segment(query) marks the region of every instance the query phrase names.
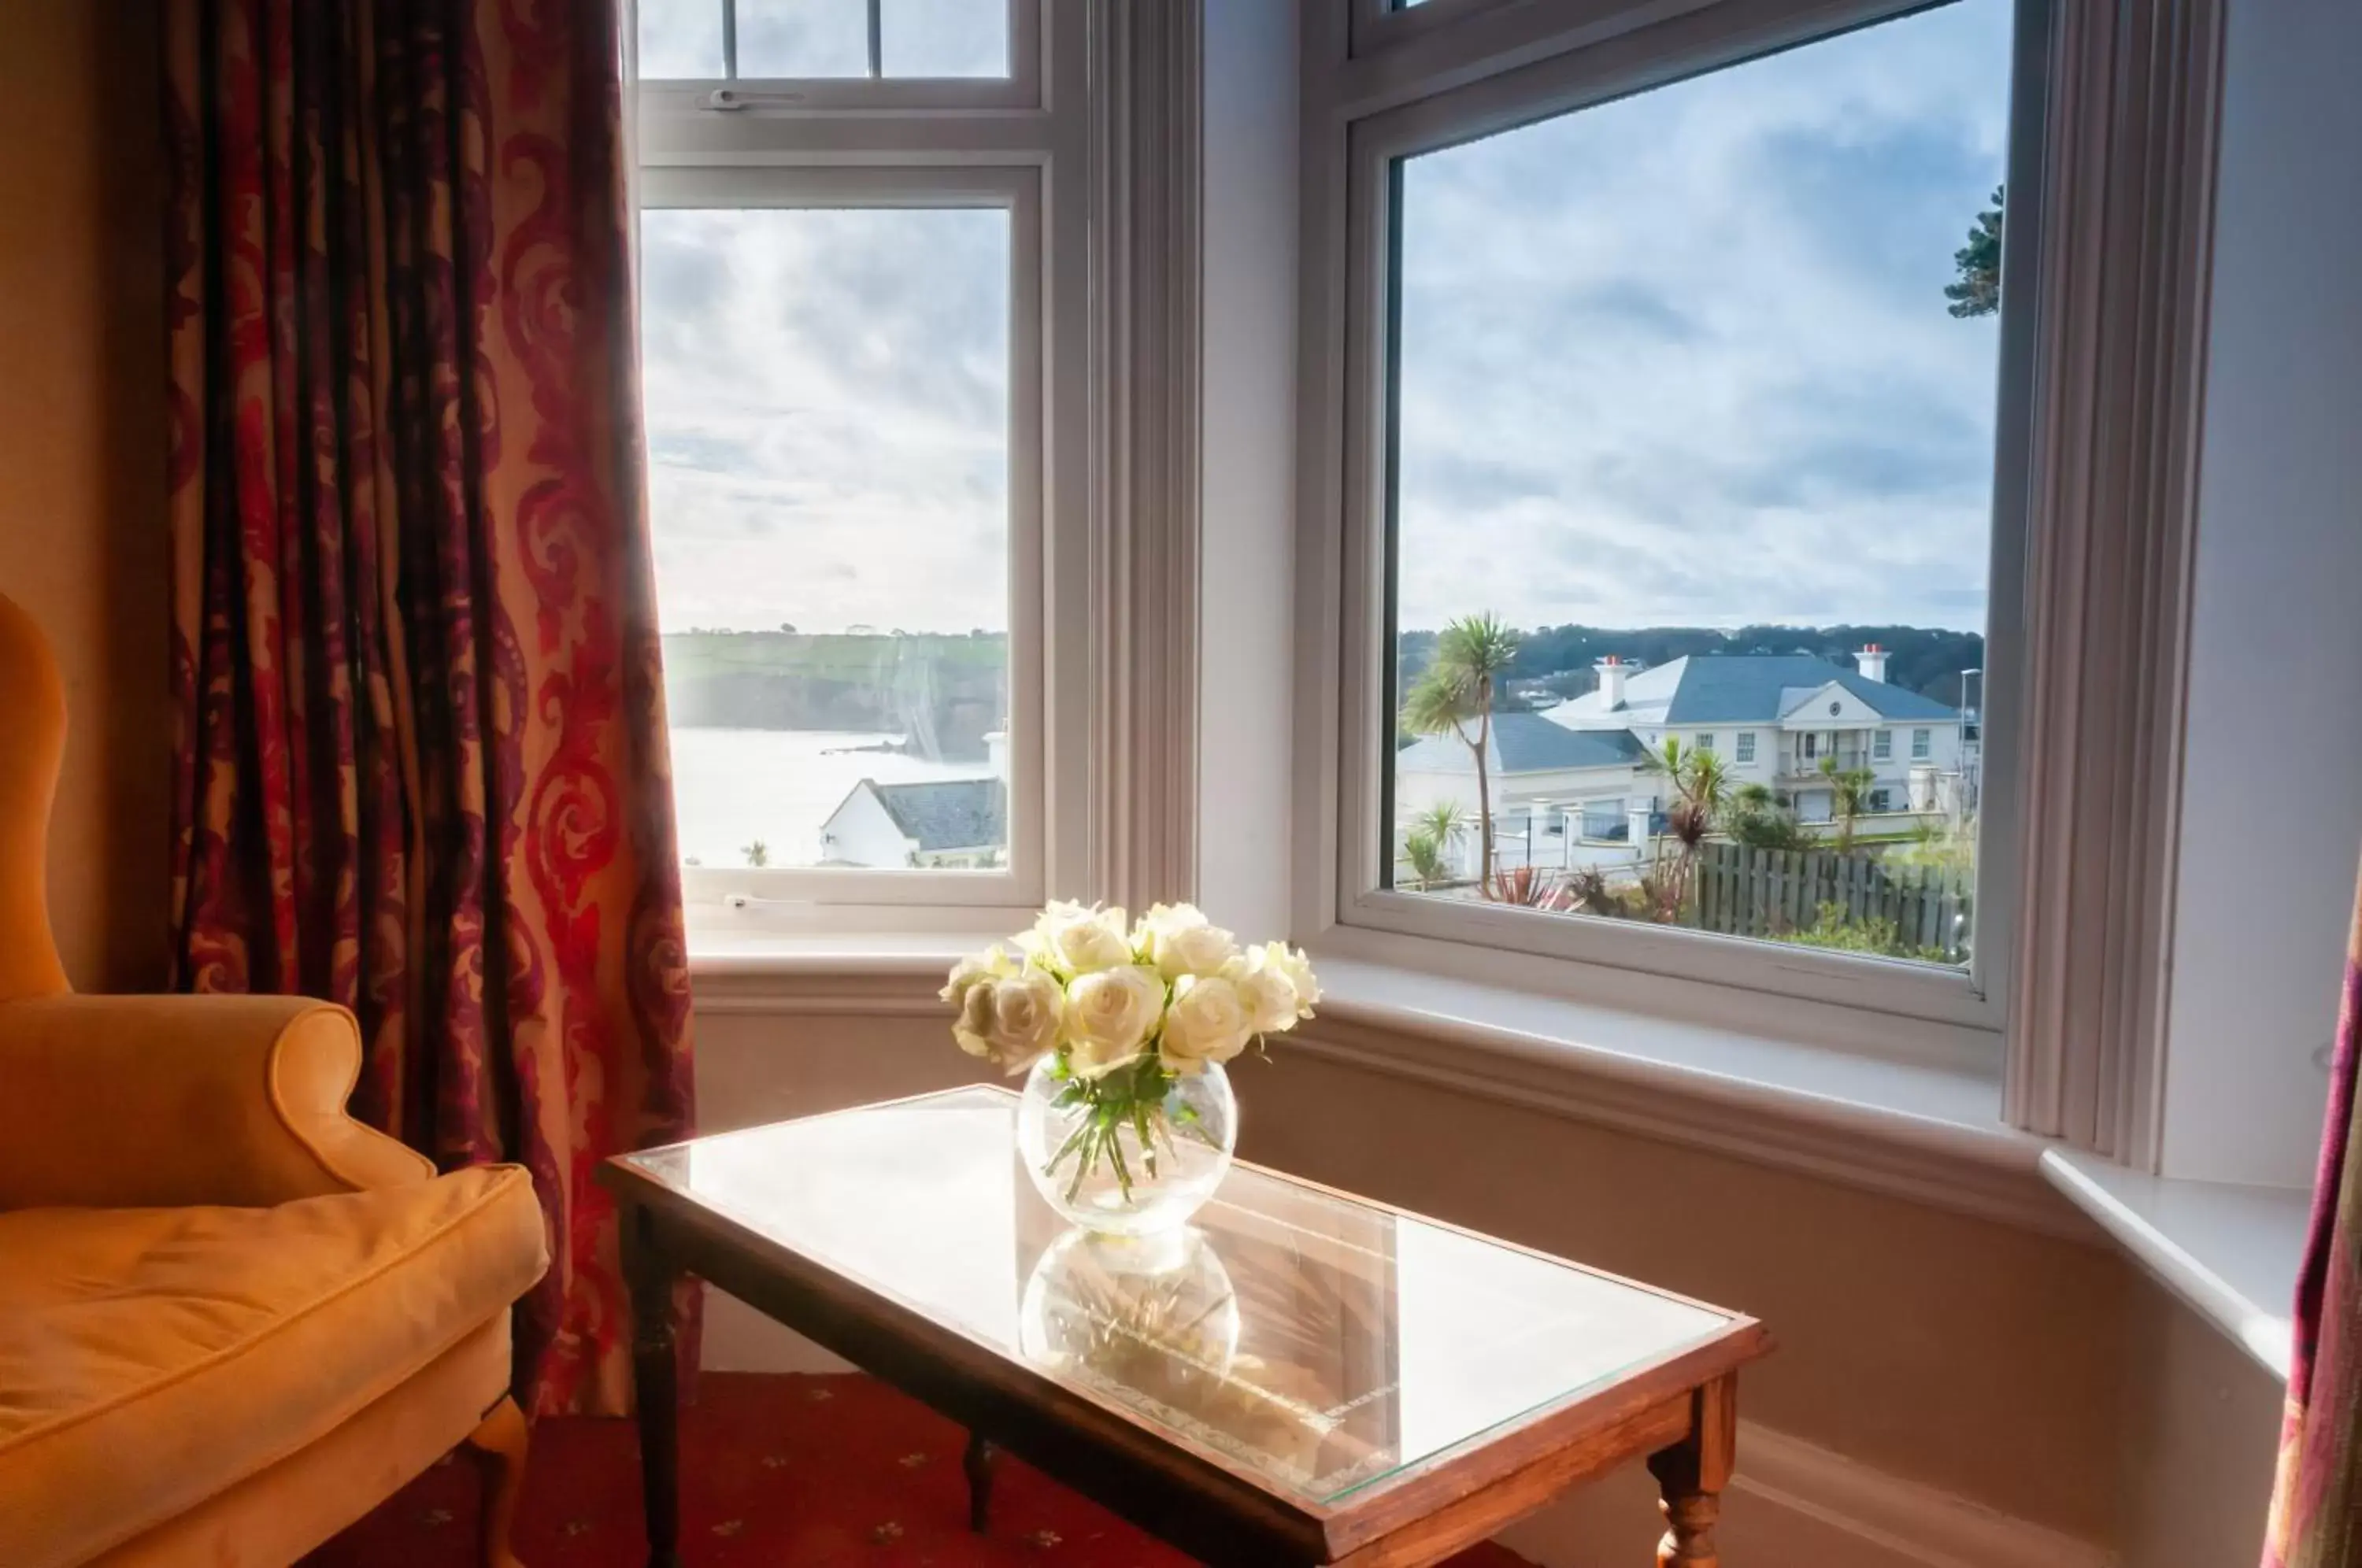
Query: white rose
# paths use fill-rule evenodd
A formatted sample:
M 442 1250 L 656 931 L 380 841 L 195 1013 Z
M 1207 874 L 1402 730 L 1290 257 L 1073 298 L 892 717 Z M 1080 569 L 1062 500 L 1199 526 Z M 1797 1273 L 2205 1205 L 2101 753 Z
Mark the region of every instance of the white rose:
M 1263 946 L 1268 964 L 1288 977 L 1297 996 L 1297 1018 L 1308 1019 L 1314 1016 L 1314 1006 L 1320 999 L 1321 992 L 1308 957 L 1302 950 L 1291 948 L 1282 942 L 1273 940 Z
M 1130 964 L 1133 956 L 1127 935 L 1126 914 L 1120 907 L 1104 909 L 1059 900 L 1047 906 L 1032 929 L 1018 939 L 1026 952 L 1046 966 L 1064 974 L 1078 975 Z
M 1230 966 L 1225 976 L 1238 991 L 1252 1030 L 1257 1032 L 1282 1032 L 1293 1027 L 1298 1017 L 1299 996 L 1291 977 L 1272 950 L 1277 944 L 1253 948 Z
M 994 1061 L 1008 1074 L 1023 1071 L 1055 1043 L 1062 1011 L 1063 991 L 1054 977 L 1031 966 L 1016 972 L 971 983 L 963 996 L 960 1015 L 953 1029 L 956 1042 L 969 1054 Z
M 938 994 L 942 1000 L 963 1006 L 969 991 L 977 985 L 1013 974 L 1017 966 L 1011 955 L 998 944 L 984 952 L 959 960 L 950 972 L 947 983 Z
M 1211 924 L 1195 905 L 1155 905 L 1143 917 L 1133 939 L 1142 956 L 1152 962 L 1168 981 L 1185 975 L 1217 976 L 1240 955 L 1232 933 Z
M 1177 1074 L 1189 1075 L 1200 1072 L 1208 1062 L 1225 1062 L 1241 1054 L 1253 1032 L 1246 1005 L 1235 985 L 1220 977 L 1186 976 L 1175 984 L 1173 999 L 1164 1015 L 1160 1051 L 1164 1066 Z
M 1165 985 L 1153 968 L 1129 963 L 1080 975 L 1067 987 L 1064 1007 L 1064 1036 L 1069 1047 L 1068 1063 L 1078 1077 L 1095 1079 L 1137 1060 L 1164 1006 Z

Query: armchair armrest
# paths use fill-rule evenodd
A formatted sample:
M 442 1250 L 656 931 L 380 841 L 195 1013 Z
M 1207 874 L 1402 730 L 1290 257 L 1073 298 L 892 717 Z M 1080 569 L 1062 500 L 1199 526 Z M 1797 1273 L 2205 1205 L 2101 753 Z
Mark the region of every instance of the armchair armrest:
M 435 1175 L 431 1161 L 348 1116 L 345 1108 L 362 1059 L 357 1025 L 345 1010 L 307 999 L 256 996 L 63 996 L 0 1003 L 0 1207 L 268 1206 L 296 1198 L 421 1181 Z

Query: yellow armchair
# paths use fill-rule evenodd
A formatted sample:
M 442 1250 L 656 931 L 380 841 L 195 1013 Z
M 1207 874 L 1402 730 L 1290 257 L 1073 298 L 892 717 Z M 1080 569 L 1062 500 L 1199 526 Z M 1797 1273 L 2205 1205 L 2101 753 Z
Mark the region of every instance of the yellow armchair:
M 278 1567 L 295 1561 L 463 1441 L 488 1459 L 482 1543 L 488 1568 L 513 1568 L 506 1538 L 524 1459 L 524 1421 L 510 1397 L 509 1309 L 547 1267 L 544 1221 L 525 1171 L 493 1165 L 436 1176 L 429 1161 L 345 1114 L 362 1057 L 351 1015 L 318 1001 L 272 997 L 84 997 L 70 992 L 43 910 L 43 843 L 64 731 L 64 700 L 44 643 L 21 609 L 0 600 L 0 1563 L 14 1568 Z

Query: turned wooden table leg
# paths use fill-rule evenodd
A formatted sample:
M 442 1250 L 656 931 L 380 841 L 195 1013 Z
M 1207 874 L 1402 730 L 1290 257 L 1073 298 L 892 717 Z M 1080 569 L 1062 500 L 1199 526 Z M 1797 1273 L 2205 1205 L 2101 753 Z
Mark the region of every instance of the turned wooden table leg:
M 1730 1476 L 1735 1449 L 1736 1378 L 1727 1377 L 1698 1389 L 1693 1397 L 1692 1430 L 1683 1441 L 1656 1453 L 1647 1462 L 1661 1489 L 1661 1508 L 1669 1528 L 1656 1552 L 1658 1568 L 1719 1568 L 1720 1561 L 1715 1535 L 1721 1494 Z
M 972 1532 L 981 1534 L 988 1529 L 994 1464 L 997 1458 L 997 1449 L 978 1432 L 970 1430 L 963 1460 L 963 1467 L 969 1491 L 969 1520 Z
M 676 1275 L 649 1231 L 650 1220 L 646 1209 L 626 1204 L 620 1214 L 621 1253 L 634 1315 L 634 1369 L 649 1568 L 679 1568 L 678 1492 L 678 1367 L 673 1311 Z

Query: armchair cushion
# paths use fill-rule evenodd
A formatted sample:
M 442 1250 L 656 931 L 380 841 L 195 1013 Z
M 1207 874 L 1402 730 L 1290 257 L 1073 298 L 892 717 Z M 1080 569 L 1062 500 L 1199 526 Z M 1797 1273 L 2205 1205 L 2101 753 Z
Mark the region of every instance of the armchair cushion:
M 348 1117 L 343 1108 L 360 1070 L 359 1040 L 351 1014 L 318 1000 L 267 996 L 63 996 L 0 1004 L 0 1209 L 65 1205 L 108 1208 L 190 1204 L 261 1206 L 297 1198 L 426 1180 L 432 1162 Z
M 271 1209 L 21 1209 L 0 1216 L 0 1563 L 24 1568 L 78 1563 L 184 1512 L 323 1438 L 508 1309 L 546 1267 L 543 1216 L 523 1168 L 488 1165 L 412 1185 L 292 1201 Z

